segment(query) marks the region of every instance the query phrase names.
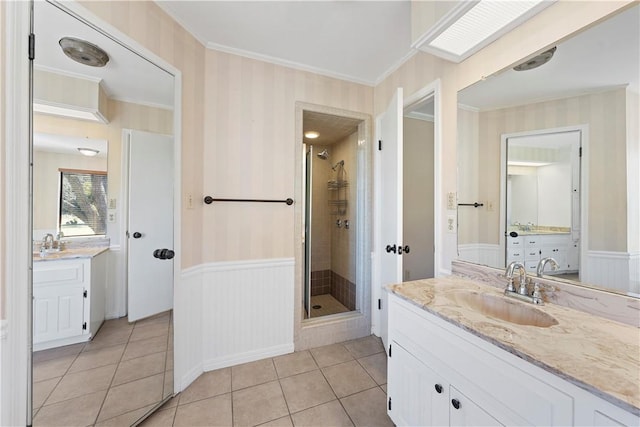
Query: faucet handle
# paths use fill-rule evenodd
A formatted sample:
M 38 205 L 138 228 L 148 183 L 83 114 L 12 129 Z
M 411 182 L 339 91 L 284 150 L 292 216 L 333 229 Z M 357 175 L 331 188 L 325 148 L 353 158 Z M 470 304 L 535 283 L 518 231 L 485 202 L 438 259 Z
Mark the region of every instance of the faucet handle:
M 532 300 L 534 304 L 537 304 L 542 305 L 543 303 L 542 295 L 540 291 L 540 286 L 538 282 L 535 282 L 533 291 L 532 296 Z

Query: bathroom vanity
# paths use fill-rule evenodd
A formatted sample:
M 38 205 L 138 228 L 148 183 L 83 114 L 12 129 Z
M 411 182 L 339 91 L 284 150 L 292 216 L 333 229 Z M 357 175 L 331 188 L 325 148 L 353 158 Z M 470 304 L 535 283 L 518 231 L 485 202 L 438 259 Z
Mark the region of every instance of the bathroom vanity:
M 637 328 L 554 304 L 540 307 L 503 297 L 501 288 L 455 276 L 396 284 L 389 287 L 388 414 L 396 425 L 524 425 L 567 426 L 640 425 L 640 350 Z
M 50 253 L 43 257 L 34 254 L 33 271 L 33 350 L 35 351 L 88 341 L 95 335 L 105 318 L 105 298 L 107 258 L 108 247 L 69 249 L 55 253 Z
M 522 262 L 528 273 L 535 273 L 539 261 L 546 257 L 553 257 L 558 264 L 558 268 L 554 273 L 562 273 L 570 271 L 578 271 L 579 267 L 578 262 L 578 250 L 577 243 L 573 241 L 569 232 L 561 233 L 544 233 L 539 232 L 516 232 L 514 236 L 508 235 L 506 239 L 507 241 L 507 249 L 506 266 L 514 261 Z

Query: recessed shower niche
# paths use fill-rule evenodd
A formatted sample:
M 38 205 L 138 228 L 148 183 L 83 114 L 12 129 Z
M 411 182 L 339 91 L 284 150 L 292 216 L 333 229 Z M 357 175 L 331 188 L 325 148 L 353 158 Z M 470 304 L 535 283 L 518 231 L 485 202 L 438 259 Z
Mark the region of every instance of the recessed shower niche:
M 360 295 L 356 267 L 358 228 L 358 178 L 359 174 L 358 147 L 363 138 L 362 119 L 353 118 L 304 110 L 303 115 L 303 130 L 304 163 L 303 167 L 304 185 L 303 195 L 304 199 L 303 225 L 304 229 L 303 318 L 308 319 L 356 311 L 361 308 L 358 300 Z

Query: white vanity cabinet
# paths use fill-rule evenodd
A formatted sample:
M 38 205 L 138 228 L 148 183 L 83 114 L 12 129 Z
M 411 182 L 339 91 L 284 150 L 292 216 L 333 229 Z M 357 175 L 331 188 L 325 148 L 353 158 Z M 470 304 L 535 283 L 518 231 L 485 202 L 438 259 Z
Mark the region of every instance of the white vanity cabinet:
M 33 265 L 33 347 L 35 351 L 87 341 L 93 337 L 104 320 L 105 314 L 105 295 L 107 254 L 104 252 L 93 257 L 35 261 Z
M 507 236 L 507 265 L 514 261 L 522 262 L 525 266 L 527 273 L 535 274 L 539 262 L 542 258 L 551 257 L 555 259 L 559 266 L 557 272 L 569 271 L 578 269 L 576 263 L 570 263 L 569 250 L 572 242 L 569 234 L 528 234 L 515 237 Z
M 473 425 L 477 426 L 498 425 L 564 426 L 577 425 L 638 425 L 638 417 L 478 337 L 408 302 L 392 293 L 389 298 L 388 390 L 388 414 L 396 425 L 440 426 L 445 425 Z

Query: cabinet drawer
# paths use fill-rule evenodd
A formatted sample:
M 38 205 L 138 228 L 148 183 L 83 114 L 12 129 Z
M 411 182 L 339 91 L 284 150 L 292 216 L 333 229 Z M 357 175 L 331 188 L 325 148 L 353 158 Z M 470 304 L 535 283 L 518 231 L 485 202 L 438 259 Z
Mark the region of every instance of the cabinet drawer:
M 88 264 L 86 262 L 74 260 L 75 261 L 43 261 L 34 263 L 33 272 L 33 281 L 34 287 L 54 285 L 62 284 L 67 285 L 77 285 L 84 284 L 88 278 L 86 277 Z
M 525 236 L 525 246 L 529 247 L 532 246 L 538 246 L 542 243 L 542 239 L 538 236 L 537 235 L 534 235 L 530 236 Z
M 535 247 L 533 248 L 525 248 L 524 253 L 525 251 L 525 259 L 529 260 L 532 259 L 540 259 L 541 248 Z
M 507 250 L 507 254 L 508 258 L 512 261 L 524 261 L 524 249 L 522 248 L 511 248 Z
M 520 247 L 524 246 L 524 244 L 523 237 L 519 236 L 520 237 L 512 237 L 508 236 L 507 239 L 507 246 L 510 247 Z

